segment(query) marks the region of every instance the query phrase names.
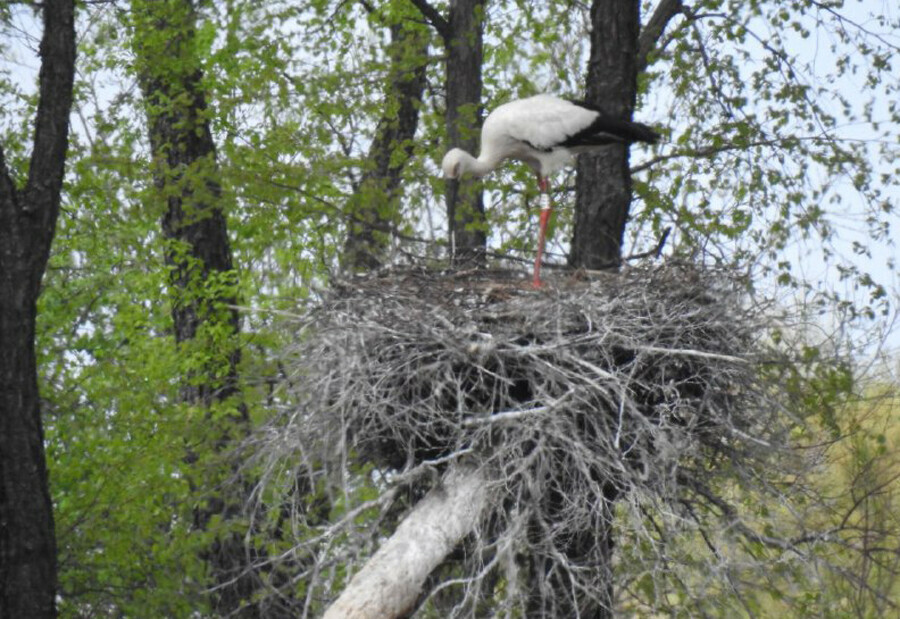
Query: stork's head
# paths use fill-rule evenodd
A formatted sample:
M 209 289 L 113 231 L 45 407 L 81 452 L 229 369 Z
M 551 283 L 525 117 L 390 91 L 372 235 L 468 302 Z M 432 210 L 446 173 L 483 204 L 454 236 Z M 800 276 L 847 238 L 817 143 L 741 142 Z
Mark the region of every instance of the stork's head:
M 467 152 L 458 148 L 452 148 L 445 156 L 442 162 L 442 167 L 444 178 L 451 179 L 458 179 L 462 176 L 467 174 L 477 178 L 483 177 L 494 169 L 501 159 L 493 157 L 484 158 L 484 154 L 477 159 Z
M 447 152 L 442 161 L 442 167 L 444 178 L 449 179 L 458 179 L 466 169 L 466 163 L 467 159 L 471 159 L 470 155 L 461 149 L 454 148 Z

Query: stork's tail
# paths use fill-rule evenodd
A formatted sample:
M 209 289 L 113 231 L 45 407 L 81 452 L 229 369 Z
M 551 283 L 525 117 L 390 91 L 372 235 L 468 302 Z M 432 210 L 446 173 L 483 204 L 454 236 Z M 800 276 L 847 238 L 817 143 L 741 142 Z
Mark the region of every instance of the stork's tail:
M 642 123 L 620 119 L 605 115 L 598 107 L 582 101 L 571 101 L 577 105 L 598 112 L 599 115 L 592 124 L 568 139 L 564 145 L 569 146 L 590 146 L 618 142 L 642 142 L 652 144 L 657 143 L 661 136 L 652 128 Z
M 660 134 L 647 125 L 638 122 L 628 121 L 619 121 L 623 123 L 621 134 L 630 142 L 643 142 L 651 144 L 657 143 L 660 138 Z
M 589 128 L 577 136 L 573 136 L 574 139 L 580 139 L 581 144 L 593 144 L 604 141 L 610 137 L 629 143 L 636 142 L 642 142 L 652 144 L 657 143 L 661 136 L 653 129 L 642 123 L 601 116 L 600 115 Z

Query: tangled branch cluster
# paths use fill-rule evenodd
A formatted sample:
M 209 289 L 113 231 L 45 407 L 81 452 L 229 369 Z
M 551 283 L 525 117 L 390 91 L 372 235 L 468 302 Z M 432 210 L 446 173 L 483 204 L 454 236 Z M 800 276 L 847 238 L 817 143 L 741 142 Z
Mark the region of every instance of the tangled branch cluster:
M 606 577 L 595 566 L 609 566 L 610 540 L 598 542 L 597 531 L 609 531 L 614 503 L 645 496 L 676 506 L 717 499 L 710 487 L 717 468 L 761 462 L 779 440 L 765 388 L 760 387 L 753 358 L 760 318 L 747 306 L 742 287 L 726 275 L 681 264 L 596 275 L 535 291 L 508 274 L 488 272 L 461 278 L 413 271 L 343 283 L 301 323 L 301 336 L 291 364 L 292 403 L 274 431 L 269 453 L 302 449 L 308 467 L 345 473 L 352 460 L 390 474 L 380 482 L 395 488 L 415 478 L 421 486 L 423 469 L 438 469 L 461 457 L 485 467 L 492 482 L 490 511 L 467 553 L 466 597 L 471 605 L 498 581 L 485 576 L 505 564 L 508 593 L 528 608 L 552 616 L 568 616 L 558 601 L 560 587 L 573 599 L 593 598 L 606 605 Z

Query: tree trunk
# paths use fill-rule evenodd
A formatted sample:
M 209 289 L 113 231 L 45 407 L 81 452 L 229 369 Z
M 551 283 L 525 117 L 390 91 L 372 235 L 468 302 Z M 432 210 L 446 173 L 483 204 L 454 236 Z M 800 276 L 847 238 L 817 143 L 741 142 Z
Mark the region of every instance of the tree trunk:
M 239 319 L 235 306 L 237 274 L 234 270 L 222 201 L 215 147 L 209 123 L 209 114 L 202 83 L 203 76 L 195 49 L 196 17 L 193 2 L 134 1 L 133 10 L 142 30 L 136 30 L 135 50 L 138 63 L 138 76 L 147 111 L 151 149 L 154 160 L 154 182 L 166 206 L 162 221 L 166 262 L 170 272 L 169 288 L 176 344 L 189 356 L 192 348 L 200 348 L 203 361 L 193 365 L 180 380 L 181 400 L 208 409 L 217 405 L 231 412 L 224 415 L 207 415 L 206 422 L 213 425 L 211 451 L 218 454 L 232 443 L 234 431 L 243 436 L 249 431 L 249 417 L 238 386 L 238 369 L 241 353 L 237 340 Z M 247 550 L 241 536 L 236 533 L 219 534 L 205 554 L 216 587 L 210 601 L 217 615 L 248 618 L 260 616 L 251 601 L 258 584 L 247 566 Z M 215 515 L 226 525 L 240 516 L 243 497 L 228 486 L 208 495 L 194 512 L 195 527 L 205 531 Z M 186 460 L 194 462 L 199 454 L 189 453 Z
M 621 260 L 623 238 L 631 201 L 628 145 L 610 145 L 593 155 L 581 155 L 577 164 L 575 222 L 569 263 L 573 266 L 593 269 L 617 267 Z M 613 117 L 632 120 L 636 98 L 639 20 L 639 0 L 593 0 L 591 8 L 591 50 L 587 74 L 586 100 Z
M 68 121 L 72 100 L 75 54 L 74 9 L 73 0 L 46 0 L 43 4 L 44 29 L 40 49 L 39 101 L 35 124 L 34 145 L 26 184 L 22 191 L 16 187 L 0 147 L 0 617 L 39 619 L 56 616 L 55 600 L 57 580 L 56 543 L 40 413 L 35 348 L 36 303 L 49 255 L 58 215 L 68 138 Z
M 449 37 L 445 37 L 447 55 L 446 80 L 446 121 L 448 146 L 461 148 L 477 155 L 479 147 L 482 83 L 484 12 L 484 0 L 450 0 L 447 24 Z M 486 234 L 482 188 L 480 181 L 470 178 L 447 180 L 446 187 L 449 238 L 453 263 L 460 266 L 483 266 L 485 262 Z
M 576 199 L 574 228 L 569 264 L 575 267 L 594 269 L 619 267 L 622 259 L 622 246 L 632 195 L 628 145 L 609 145 L 593 155 L 582 155 L 577 162 Z M 586 99 L 608 115 L 626 120 L 632 120 L 636 99 L 639 58 L 640 0 L 593 0 L 591 7 L 591 50 L 587 74 Z M 613 585 L 611 564 L 613 547 L 612 520 L 612 506 L 615 499 L 613 492 L 597 519 L 595 530 L 585 531 L 562 550 L 573 565 L 580 565 L 582 552 L 594 546 L 602 548 L 608 565 L 583 566 L 605 574 L 607 586 L 592 599 L 574 600 L 564 578 L 551 583 L 553 598 L 564 605 L 559 616 L 575 616 L 574 604 L 578 604 L 577 615 L 594 619 L 607 619 L 613 616 Z
M 376 553 L 352 579 L 342 594 L 324 614 L 323 619 L 389 619 L 408 616 L 422 593 L 422 588 L 428 576 L 476 525 L 487 502 L 484 477 L 481 471 L 470 467 L 460 466 L 449 471 L 441 485 L 430 492 L 420 501 L 388 540 L 384 542 Z
M 399 206 L 398 191 L 404 166 L 411 155 L 412 143 L 418 124 L 419 110 L 426 82 L 426 71 L 428 60 L 428 35 L 421 27 L 406 19 L 391 26 L 391 42 L 388 52 L 391 64 L 385 96 L 385 113 L 379 121 L 367 158 L 369 168 L 365 172 L 357 189 L 348 203 L 348 235 L 344 246 L 343 265 L 349 271 L 367 271 L 381 266 L 391 230 L 398 224 Z M 398 149 L 403 152 L 401 157 L 395 156 Z
M 37 293 L 23 289 L 22 283 L 32 279 L 34 271 L 33 262 L 20 246 L 13 251 L 4 233 L 0 238 L 3 248 L 0 288 L 0 342 L 3 352 L 0 359 L 0 474 L 3 483 L 0 498 L 0 617 L 55 617 L 56 553 L 54 527 L 43 444 L 34 344 Z M 19 263 L 20 267 L 10 266 L 10 262 Z

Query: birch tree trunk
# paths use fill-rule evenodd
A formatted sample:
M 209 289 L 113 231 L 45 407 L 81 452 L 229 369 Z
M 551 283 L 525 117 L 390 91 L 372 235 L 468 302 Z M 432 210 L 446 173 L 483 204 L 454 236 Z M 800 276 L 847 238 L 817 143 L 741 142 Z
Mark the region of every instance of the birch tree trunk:
M 481 470 L 471 467 L 459 466 L 449 471 L 441 485 L 430 492 L 421 500 L 388 540 L 353 578 L 342 594 L 326 612 L 322 619 L 388 619 L 405 616 L 412 611 L 428 576 L 475 526 L 487 502 L 484 476 Z

